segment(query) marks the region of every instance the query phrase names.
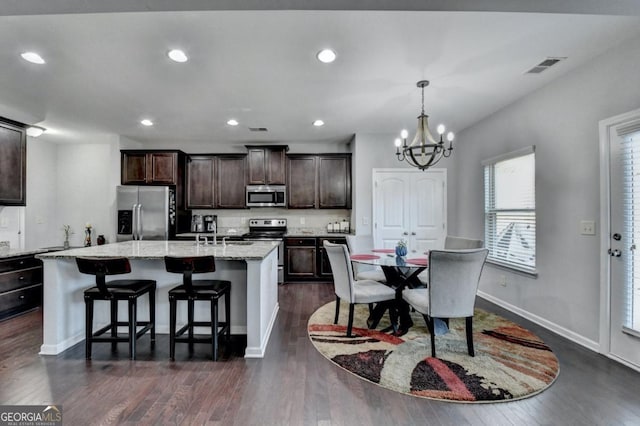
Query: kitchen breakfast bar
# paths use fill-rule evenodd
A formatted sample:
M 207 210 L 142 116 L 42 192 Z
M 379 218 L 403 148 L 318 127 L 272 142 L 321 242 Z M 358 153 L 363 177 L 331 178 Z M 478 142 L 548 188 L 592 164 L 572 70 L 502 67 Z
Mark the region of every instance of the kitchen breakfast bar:
M 43 300 L 43 343 L 39 353 L 43 355 L 56 355 L 85 339 L 85 317 L 84 290 L 95 284 L 95 277 L 79 273 L 75 259 L 79 257 L 125 257 L 130 260 L 132 272 L 126 278 L 152 279 L 157 281 L 156 306 L 156 329 L 158 333 L 169 333 L 169 313 L 168 290 L 181 283 L 182 277 L 165 271 L 164 256 L 215 256 L 216 272 L 208 274 L 200 274 L 197 278 L 231 280 L 231 333 L 247 335 L 246 358 L 263 358 L 278 310 L 277 255 L 278 243 L 269 241 L 241 242 L 211 245 L 197 245 L 193 242 L 165 241 L 128 241 L 118 243 L 46 253 L 36 256 L 43 261 L 44 273 Z M 97 304 L 94 315 L 95 324 L 108 323 L 109 309 L 107 304 L 103 307 Z M 146 318 L 148 314 L 147 297 L 139 300 L 139 318 Z M 208 318 L 209 309 L 196 303 L 195 317 Z M 187 320 L 186 307 L 178 304 L 178 324 Z M 126 306 L 120 307 L 119 316 L 126 318 Z

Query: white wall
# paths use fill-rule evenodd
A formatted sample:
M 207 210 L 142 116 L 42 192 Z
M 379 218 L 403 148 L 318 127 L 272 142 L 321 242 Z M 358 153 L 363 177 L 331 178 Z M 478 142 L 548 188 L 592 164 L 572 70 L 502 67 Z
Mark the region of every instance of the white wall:
M 451 219 L 460 235 L 483 236 L 483 188 L 481 160 L 530 145 L 536 145 L 537 264 L 538 274 L 537 279 L 513 273 L 491 266 L 485 268 L 480 289 L 489 295 L 548 322 L 566 335 L 594 348 L 599 338 L 599 236 L 584 236 L 579 233 L 579 220 L 595 220 L 599 225 L 599 154 L 598 121 L 640 107 L 640 39 L 635 39 L 603 55 L 545 87 L 485 119 L 460 134 L 456 160 L 458 184 L 456 192 L 450 191 L 450 198 L 457 197 L 458 209 Z M 506 276 L 507 284 L 504 288 L 497 283 L 501 275 Z
M 27 249 L 37 248 L 61 245 L 63 241 L 61 227 L 57 215 L 57 145 L 49 142 L 42 138 L 27 137 L 27 147 L 26 220 L 25 245 Z

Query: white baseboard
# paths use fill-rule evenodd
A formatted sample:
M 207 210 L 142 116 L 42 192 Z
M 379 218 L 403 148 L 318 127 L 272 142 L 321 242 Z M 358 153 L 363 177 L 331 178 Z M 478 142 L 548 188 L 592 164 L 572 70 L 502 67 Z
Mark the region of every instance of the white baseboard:
M 569 340 L 595 352 L 599 352 L 600 347 L 599 342 L 594 341 L 561 326 L 529 312 L 484 292 L 478 291 L 478 296 L 482 298 L 514 313 L 547 329 Z

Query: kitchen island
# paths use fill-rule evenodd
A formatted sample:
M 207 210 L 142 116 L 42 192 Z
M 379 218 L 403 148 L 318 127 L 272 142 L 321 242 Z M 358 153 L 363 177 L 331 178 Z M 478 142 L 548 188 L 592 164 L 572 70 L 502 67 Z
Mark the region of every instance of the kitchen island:
M 43 314 L 43 343 L 39 353 L 43 355 L 56 355 L 85 339 L 85 308 L 83 294 L 85 289 L 95 284 L 94 276 L 79 274 L 75 257 L 127 257 L 131 262 L 132 274 L 114 277 L 114 279 L 126 277 L 157 280 L 156 305 L 156 329 L 158 333 L 169 333 L 169 313 L 168 290 L 181 283 L 182 276 L 165 272 L 163 256 L 201 256 L 214 255 L 216 263 L 216 272 L 208 274 L 198 274 L 197 279 L 213 278 L 231 281 L 231 334 L 247 334 L 246 358 L 262 358 L 279 308 L 277 294 L 277 242 L 230 242 L 225 245 L 197 245 L 193 242 L 161 241 L 129 241 L 118 243 L 40 254 L 36 256 L 43 261 L 44 271 Z M 109 307 L 97 305 L 94 316 L 94 326 L 108 323 Z M 148 298 L 142 298 L 139 302 L 139 318 L 146 318 L 148 314 Z M 209 318 L 209 309 L 196 303 L 195 318 Z M 179 327 L 186 321 L 186 306 L 178 305 Z M 118 316 L 126 318 L 126 307 L 122 306 Z

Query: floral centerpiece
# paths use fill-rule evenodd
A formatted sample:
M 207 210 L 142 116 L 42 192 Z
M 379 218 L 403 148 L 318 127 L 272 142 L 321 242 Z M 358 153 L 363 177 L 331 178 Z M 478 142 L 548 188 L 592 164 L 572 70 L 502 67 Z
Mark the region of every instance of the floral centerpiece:
M 395 248 L 395 252 L 397 256 L 402 257 L 406 256 L 407 254 L 407 245 L 406 241 L 402 240 L 399 240 Z
M 66 224 L 64 225 L 63 225 L 62 229 L 64 233 L 64 240 L 63 245 L 64 249 L 68 249 L 70 246 L 69 241 L 69 237 L 75 233 L 72 229 L 70 225 Z
M 85 228 L 85 247 L 87 247 L 91 246 L 91 234 L 92 226 L 90 223 L 86 223 Z

